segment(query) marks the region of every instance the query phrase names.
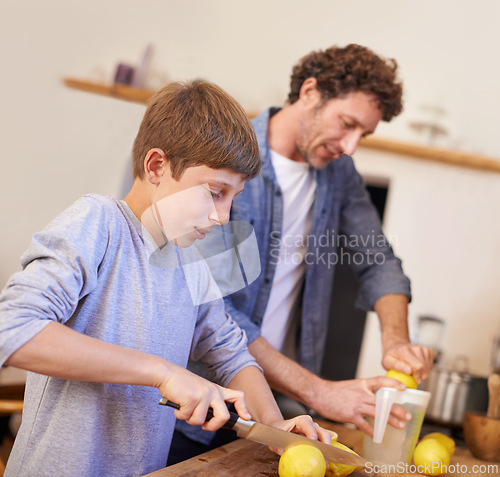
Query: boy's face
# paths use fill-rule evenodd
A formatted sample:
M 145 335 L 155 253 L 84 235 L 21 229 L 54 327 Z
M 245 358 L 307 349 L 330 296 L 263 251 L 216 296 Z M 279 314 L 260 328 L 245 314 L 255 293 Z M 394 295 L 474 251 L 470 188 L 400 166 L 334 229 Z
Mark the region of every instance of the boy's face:
M 198 240 L 202 240 L 212 229 L 216 224 L 225 225 L 229 220 L 229 214 L 233 199 L 244 190 L 244 176 L 229 169 L 213 169 L 206 166 L 196 166 L 187 168 L 179 180 L 175 180 L 171 177 L 169 167 L 160 182 L 153 203 L 153 210 L 157 221 L 167 239 L 179 247 L 188 247 Z

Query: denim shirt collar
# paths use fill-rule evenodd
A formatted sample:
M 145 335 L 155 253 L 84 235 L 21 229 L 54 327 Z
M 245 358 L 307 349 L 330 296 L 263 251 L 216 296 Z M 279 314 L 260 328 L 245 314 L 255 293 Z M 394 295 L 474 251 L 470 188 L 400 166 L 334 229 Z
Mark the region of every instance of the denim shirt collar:
M 277 107 L 273 107 L 267 109 L 254 119 L 251 121 L 258 139 L 260 139 L 259 144 L 259 149 L 262 161 L 262 168 L 261 173 L 264 178 L 270 180 L 277 186 L 278 186 L 276 174 L 272 164 L 268 139 L 268 127 L 271 116 L 278 112 L 281 108 Z

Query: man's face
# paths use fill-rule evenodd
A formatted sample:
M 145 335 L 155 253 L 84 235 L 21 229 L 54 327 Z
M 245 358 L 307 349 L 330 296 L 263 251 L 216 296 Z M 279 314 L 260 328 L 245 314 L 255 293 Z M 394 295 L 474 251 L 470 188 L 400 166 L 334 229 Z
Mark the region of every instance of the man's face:
M 178 182 L 167 174 L 160 185 L 153 206 L 154 215 L 164 234 L 168 240 L 180 247 L 188 247 L 198 240 L 202 240 L 212 229 L 217 224 L 225 225 L 228 221 L 231 205 L 234 197 L 243 191 L 245 182 L 242 174 L 237 173 L 229 169 L 213 169 L 206 166 L 197 166 L 186 169 Z
M 382 114 L 373 97 L 363 92 L 353 92 L 342 98 L 331 99 L 322 104 L 318 101 L 315 105 L 306 110 L 301 122 L 296 141 L 296 147 L 302 159 L 316 169 L 322 169 L 330 162 L 345 154 L 350 155 L 354 153 L 362 137 L 374 132 L 377 125 L 382 118 Z

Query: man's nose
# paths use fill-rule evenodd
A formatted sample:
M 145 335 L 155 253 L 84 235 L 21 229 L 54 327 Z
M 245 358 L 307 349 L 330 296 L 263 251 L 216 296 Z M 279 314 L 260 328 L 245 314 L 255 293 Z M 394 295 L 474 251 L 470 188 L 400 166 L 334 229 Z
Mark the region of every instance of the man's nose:
M 345 135 L 342 139 L 340 143 L 342 150 L 344 154 L 350 155 L 354 154 L 361 139 L 361 135 L 358 133 L 353 131 Z

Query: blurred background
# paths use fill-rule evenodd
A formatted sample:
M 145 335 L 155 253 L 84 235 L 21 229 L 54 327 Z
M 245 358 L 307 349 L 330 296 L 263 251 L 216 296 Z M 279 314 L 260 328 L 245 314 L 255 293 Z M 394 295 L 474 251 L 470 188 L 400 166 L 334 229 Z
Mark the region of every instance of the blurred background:
M 154 90 L 169 81 L 203 78 L 221 85 L 251 113 L 285 103 L 292 66 L 309 51 L 353 42 L 366 45 L 378 53 L 398 60 L 405 89 L 405 113 L 388 124 L 381 124 L 375 137 L 452 149 L 500 160 L 500 144 L 496 136 L 500 118 L 499 64 L 498 60 L 500 5 L 496 0 L 452 0 L 408 2 L 397 0 L 255 0 L 247 3 L 230 0 L 85 0 L 1 0 L 0 7 L 0 151 L 1 162 L 0 187 L 0 287 L 19 269 L 19 258 L 33 234 L 84 193 L 91 192 L 121 196 L 132 144 L 145 109 L 144 105 L 78 91 L 65 86 L 62 79 L 69 77 L 111 85 L 119 62 L 138 67 L 149 44 L 151 55 L 143 87 Z M 500 173 L 431 162 L 363 147 L 354 156 L 360 171 L 372 185 L 384 184 L 383 212 L 385 229 L 413 284 L 413 302 L 410 307 L 411 334 L 417 339 L 419 317 L 432 314 L 444 323 L 438 345 L 442 361 L 450 363 L 465 354 L 470 371 L 483 375 L 489 374 L 492 337 L 500 332 Z M 360 378 L 381 373 L 377 319 L 370 314 L 362 322 L 353 369 Z M 339 360 L 333 355 L 326 360 Z

